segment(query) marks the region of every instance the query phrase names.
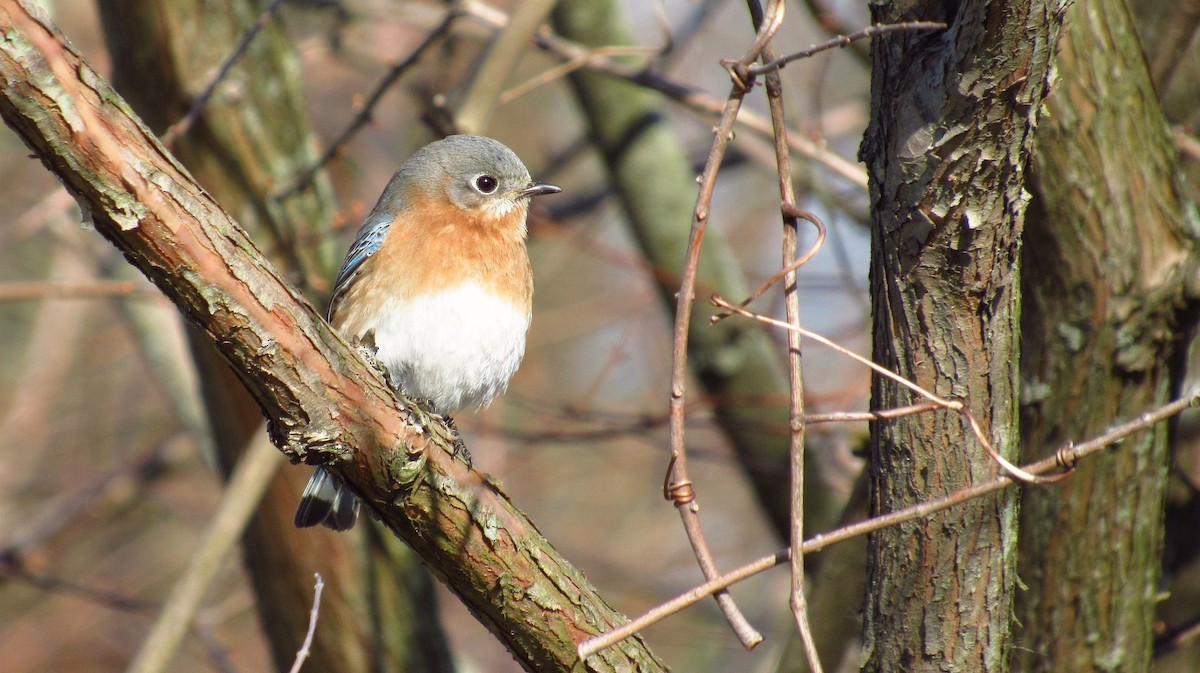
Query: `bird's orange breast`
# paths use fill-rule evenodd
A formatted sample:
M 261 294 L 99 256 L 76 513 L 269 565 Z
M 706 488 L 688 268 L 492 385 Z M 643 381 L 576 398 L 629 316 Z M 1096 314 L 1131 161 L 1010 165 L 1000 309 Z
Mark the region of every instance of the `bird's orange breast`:
M 526 207 L 517 208 L 503 218 L 489 218 L 485 213 L 464 211 L 456 206 L 424 203 L 402 211 L 390 228 L 381 248 L 363 264 L 371 266 L 363 271 L 370 277 L 371 293 L 380 292 L 401 299 L 453 288 L 472 280 L 526 313 L 531 312 L 533 283 L 532 272 L 525 245 L 525 227 Z

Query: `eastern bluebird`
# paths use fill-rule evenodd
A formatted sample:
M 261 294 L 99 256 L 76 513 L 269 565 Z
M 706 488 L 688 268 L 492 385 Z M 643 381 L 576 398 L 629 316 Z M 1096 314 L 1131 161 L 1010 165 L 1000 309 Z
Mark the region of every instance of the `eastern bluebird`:
M 530 197 L 560 192 L 560 187 L 532 181 L 527 168 L 510 149 L 492 138 L 458 134 L 422 147 L 396 172 L 356 236 L 337 279 L 328 311 L 328 320 L 346 338 L 375 348 L 377 361 L 386 368 L 394 384 L 412 397 L 428 399 L 439 414 L 482 408 L 503 392 L 522 360 L 532 307 L 532 272 L 525 245 Z M 359 499 L 335 476 L 318 466 L 304 492 L 294 521 L 299 528 L 322 524 L 335 530 L 347 530 L 357 522 Z

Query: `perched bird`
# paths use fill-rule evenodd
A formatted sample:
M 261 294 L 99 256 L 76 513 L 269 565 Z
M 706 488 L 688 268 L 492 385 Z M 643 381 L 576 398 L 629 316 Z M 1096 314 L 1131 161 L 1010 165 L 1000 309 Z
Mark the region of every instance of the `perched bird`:
M 394 384 L 411 397 L 428 399 L 439 414 L 482 408 L 503 392 L 522 360 L 531 319 L 533 280 L 525 243 L 530 198 L 562 191 L 556 186 L 532 181 L 527 168 L 509 148 L 492 138 L 458 134 L 422 147 L 396 172 L 356 236 L 337 279 L 328 312 L 328 321 L 348 339 L 375 348 L 377 361 L 387 369 Z M 358 516 L 359 500 L 337 477 L 319 466 L 304 490 L 294 523 L 300 528 L 321 524 L 338 531 L 352 528 Z

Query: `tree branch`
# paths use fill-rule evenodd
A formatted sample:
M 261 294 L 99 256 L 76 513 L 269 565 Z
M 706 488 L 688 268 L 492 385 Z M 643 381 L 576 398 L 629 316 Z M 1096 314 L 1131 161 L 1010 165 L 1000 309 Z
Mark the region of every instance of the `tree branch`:
M 575 645 L 626 620 L 604 603 L 580 572 L 569 565 L 491 482 L 450 457 L 453 433 L 439 420 L 395 398 L 382 379 L 268 264 L 245 234 L 131 113 L 117 94 L 67 44 L 36 5 L 0 0 L 0 115 L 74 195 L 96 228 L 207 334 L 261 406 L 270 423 L 274 443 L 295 460 L 336 463 L 333 469 L 357 489 L 369 509 L 414 549 L 529 670 L 562 670 L 578 666 Z M 589 658 L 588 667 L 655 670 L 663 667 L 640 641 Z

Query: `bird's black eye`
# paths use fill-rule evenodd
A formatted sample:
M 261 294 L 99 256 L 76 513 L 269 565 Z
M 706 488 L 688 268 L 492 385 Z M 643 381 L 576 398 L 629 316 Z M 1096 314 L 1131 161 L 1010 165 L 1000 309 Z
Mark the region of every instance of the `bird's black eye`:
M 498 188 L 498 181 L 495 177 L 485 174 L 475 178 L 474 183 L 475 186 L 478 191 L 483 194 L 491 194 Z

